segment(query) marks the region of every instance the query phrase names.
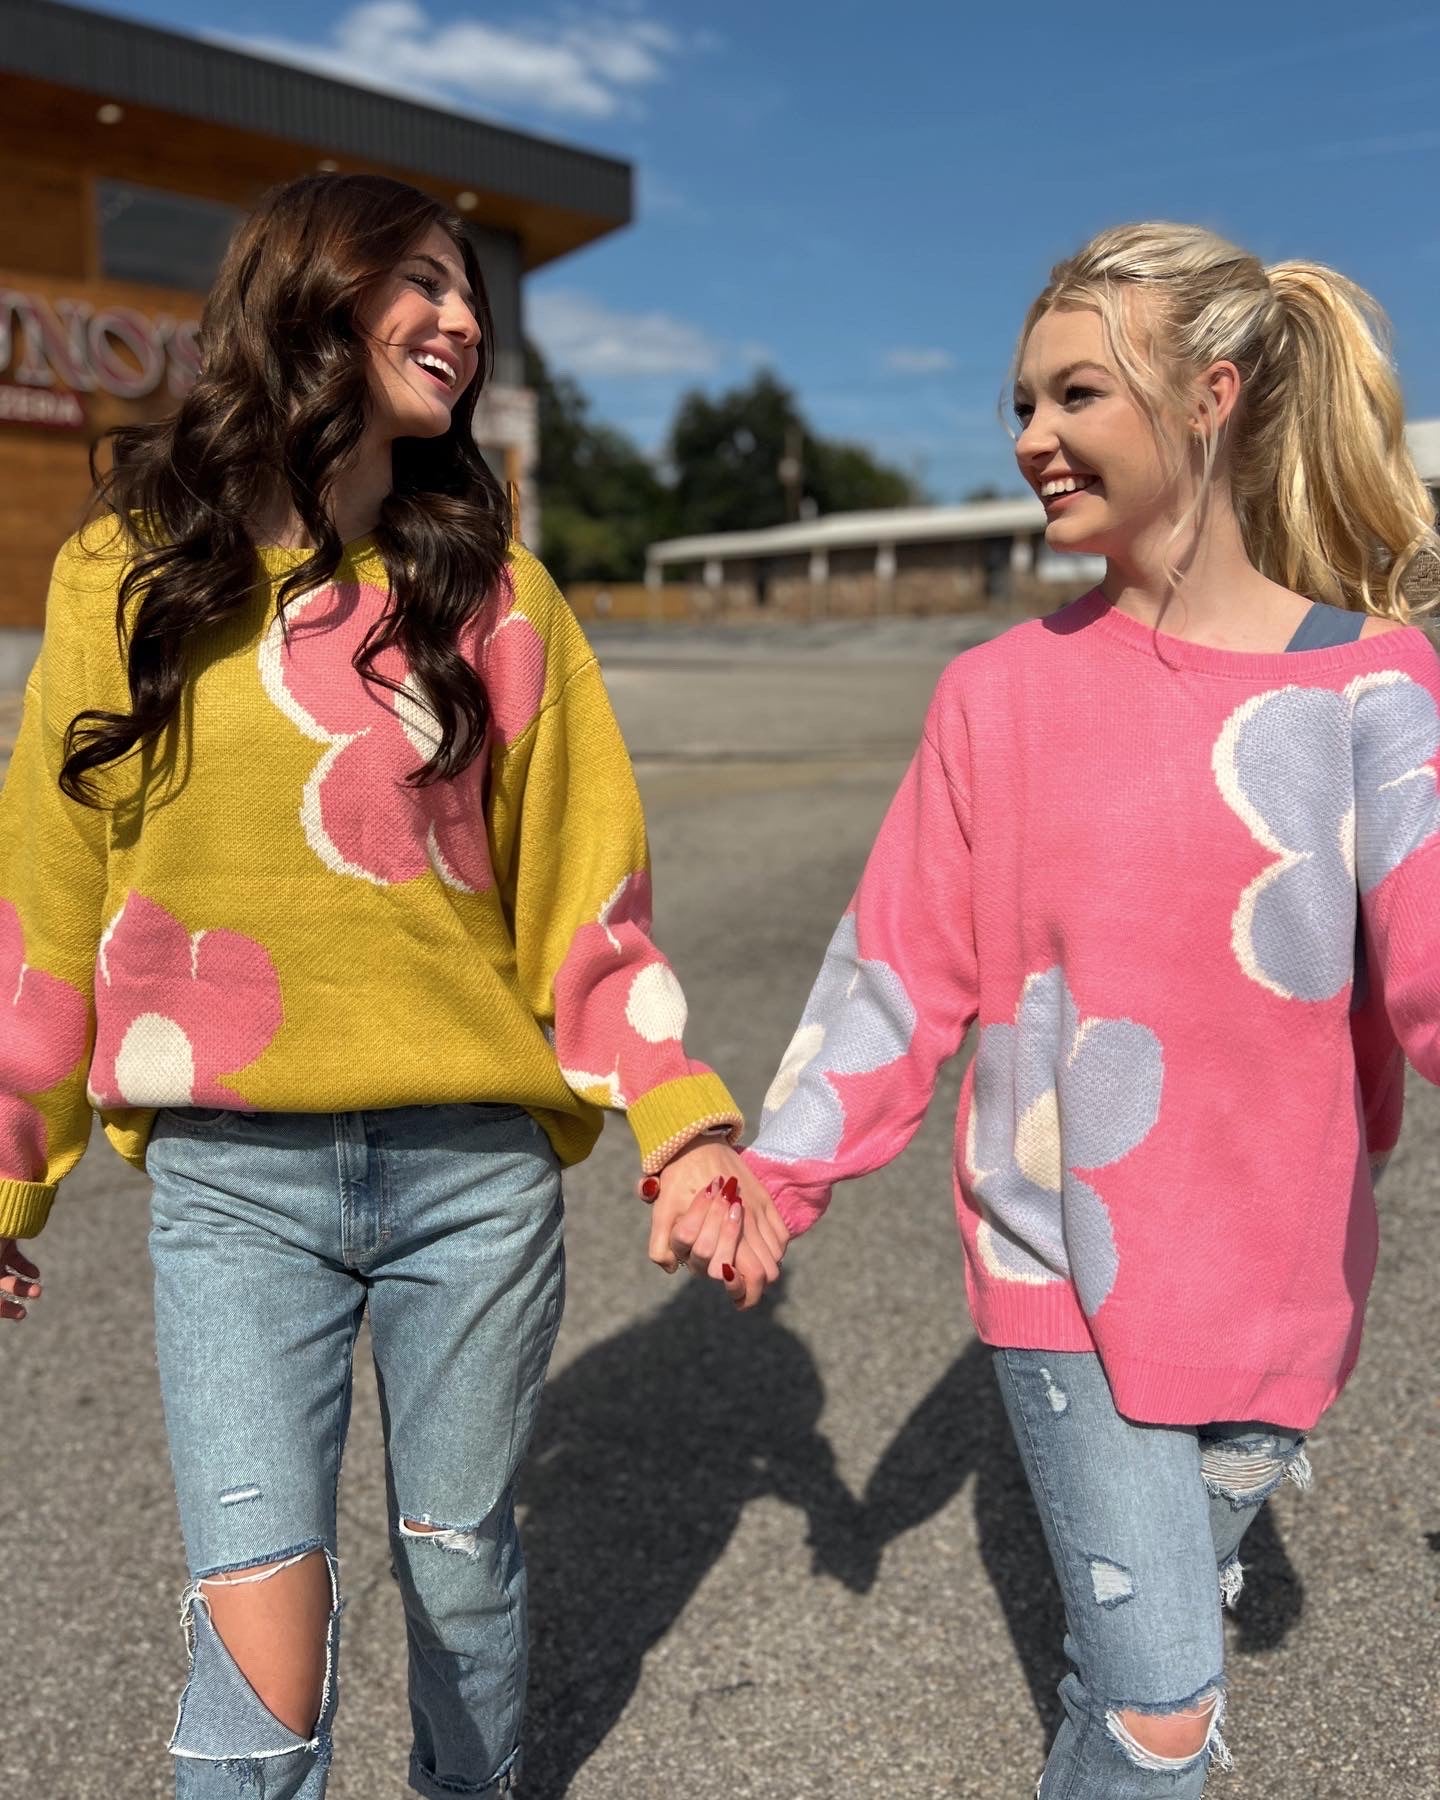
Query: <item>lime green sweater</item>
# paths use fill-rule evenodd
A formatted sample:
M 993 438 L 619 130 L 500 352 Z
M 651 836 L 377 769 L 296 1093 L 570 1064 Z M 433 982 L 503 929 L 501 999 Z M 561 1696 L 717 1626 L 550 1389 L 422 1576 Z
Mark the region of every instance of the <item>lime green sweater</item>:
M 431 754 L 434 724 L 397 650 L 378 659 L 402 694 L 362 681 L 351 660 L 389 600 L 385 567 L 370 539 L 350 545 L 333 581 L 275 614 L 275 590 L 302 553 L 262 550 L 252 602 L 200 643 L 177 725 L 154 750 L 102 771 L 100 810 L 71 803 L 57 787 L 65 728 L 82 708 L 129 709 L 113 618 L 126 551 L 112 522 L 67 543 L 55 564 L 43 644 L 0 806 L 0 1236 L 33 1236 L 87 1141 L 92 1106 L 121 1155 L 140 1168 L 156 1108 L 195 1105 L 253 1111 L 335 1111 L 461 1101 L 515 1102 L 532 1111 L 566 1165 L 589 1153 L 608 1107 L 626 1112 L 648 1171 L 710 1126 L 738 1135 L 742 1120 L 721 1079 L 683 1053 L 684 994 L 651 939 L 648 858 L 640 799 L 595 658 L 570 610 L 537 560 L 515 546 L 505 578 L 460 647 L 482 674 L 493 713 L 488 749 L 459 779 L 418 788 L 404 779 Z

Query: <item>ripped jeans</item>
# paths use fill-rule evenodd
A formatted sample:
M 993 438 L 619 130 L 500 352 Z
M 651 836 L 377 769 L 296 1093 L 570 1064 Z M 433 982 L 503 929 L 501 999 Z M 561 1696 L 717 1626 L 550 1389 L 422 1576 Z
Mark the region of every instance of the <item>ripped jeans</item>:
M 475 1104 L 317 1115 L 162 1111 L 149 1144 L 158 1362 L 190 1579 L 182 1609 L 192 1663 L 171 1743 L 179 1800 L 322 1800 L 330 1761 L 341 1594 L 336 1553 L 336 1486 L 349 1416 L 355 1336 L 368 1307 L 385 1437 L 390 1541 L 406 1618 L 413 1741 L 409 1784 L 428 1800 L 501 1794 L 516 1784 L 527 1671 L 526 1578 L 512 1509 L 512 1486 L 529 1441 L 563 1303 L 563 1215 L 557 1159 L 538 1124 L 521 1108 Z M 311 1735 L 301 1738 L 267 1710 L 212 1623 L 206 1580 L 310 1555 L 326 1558 L 331 1596 L 323 1698 Z
M 999 1349 L 994 1360 L 1001 1391 L 1062 1591 L 1067 1620 L 1066 1654 L 1073 1668 L 1059 1686 L 1064 1713 L 1037 1792 L 1042 1800 L 1193 1800 L 1202 1793 L 1212 1761 L 1229 1766 L 1219 1729 L 1224 1701 L 1222 1603 L 1234 1605 L 1243 1582 L 1238 1546 L 1265 1500 L 1285 1478 L 1308 1486 L 1303 1433 L 1260 1423 L 1220 1423 L 1193 1428 L 1134 1424 L 1118 1415 L 1100 1362 L 1094 1354 Z M 1190 1756 L 1162 1756 L 1141 1743 L 1121 1715 L 1205 1714 L 1211 1723 L 1204 1746 Z

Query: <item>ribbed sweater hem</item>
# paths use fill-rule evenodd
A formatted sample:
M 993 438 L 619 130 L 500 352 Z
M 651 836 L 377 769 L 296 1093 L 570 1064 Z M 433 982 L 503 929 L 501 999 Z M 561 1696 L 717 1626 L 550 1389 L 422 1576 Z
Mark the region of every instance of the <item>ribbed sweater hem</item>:
M 0 1237 L 17 1238 L 33 1237 L 41 1231 L 48 1217 L 56 1192 L 56 1185 L 32 1183 L 6 1178 L 0 1180 Z
M 1309 1430 L 1335 1400 L 1354 1369 L 1359 1343 L 1339 1367 L 1319 1372 L 1226 1366 L 1199 1360 L 1189 1363 L 1169 1362 L 1159 1355 L 1119 1351 L 1108 1343 L 1100 1356 L 1119 1412 L 1138 1424 L 1194 1426 L 1221 1421 L 1256 1421 L 1297 1430 Z M 971 1285 L 972 1312 L 979 1337 L 992 1347 L 1097 1354 L 1097 1344 L 1068 1282 L 1045 1287 L 1031 1286 L 1016 1295 L 988 1289 L 978 1296 Z M 1162 1348 L 1174 1352 L 1178 1346 L 1169 1341 Z
M 1218 1421 L 1255 1421 L 1295 1430 L 1310 1430 L 1336 1398 L 1354 1366 L 1353 1358 L 1337 1372 L 1312 1375 L 1298 1372 L 1202 1367 L 1181 1367 L 1109 1352 L 1103 1359 L 1118 1411 L 1125 1417 L 1151 1424 L 1200 1425 Z

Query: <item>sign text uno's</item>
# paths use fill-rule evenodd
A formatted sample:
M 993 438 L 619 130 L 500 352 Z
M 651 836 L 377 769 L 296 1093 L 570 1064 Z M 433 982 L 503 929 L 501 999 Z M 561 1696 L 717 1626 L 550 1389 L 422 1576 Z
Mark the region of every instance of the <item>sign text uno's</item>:
M 101 391 L 125 400 L 143 399 L 164 384 L 177 399 L 188 391 L 199 372 L 198 321 L 146 315 L 132 308 L 60 298 L 52 301 L 12 288 L 0 287 L 0 371 L 17 384 L 39 388 L 64 387 L 78 393 Z

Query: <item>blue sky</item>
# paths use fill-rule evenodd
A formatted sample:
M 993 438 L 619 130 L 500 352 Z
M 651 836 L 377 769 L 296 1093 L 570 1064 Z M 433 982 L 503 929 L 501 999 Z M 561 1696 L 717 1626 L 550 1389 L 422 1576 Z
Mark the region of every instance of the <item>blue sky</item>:
M 1154 4 L 975 6 L 926 0 L 732 0 L 723 9 L 663 0 L 451 4 L 453 0 L 138 0 L 111 0 L 106 10 L 227 38 L 344 74 L 384 68 L 395 85 L 446 105 L 624 156 L 638 166 L 639 204 L 635 226 L 539 274 L 528 285 L 529 326 L 556 365 L 579 377 L 602 416 L 657 450 L 680 392 L 731 385 L 765 363 L 790 384 L 821 431 L 860 440 L 917 474 L 939 500 L 1016 477 L 994 406 L 1023 310 L 1052 262 L 1108 222 L 1160 216 L 1208 223 L 1270 260 L 1294 255 L 1333 263 L 1374 292 L 1391 315 L 1411 415 L 1440 414 L 1440 346 L 1434 293 L 1440 280 L 1440 109 L 1436 105 L 1440 10 L 1409 0 L 1248 0 L 1177 9 Z

